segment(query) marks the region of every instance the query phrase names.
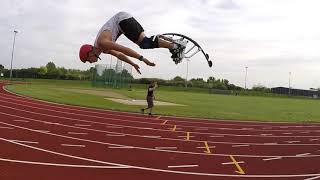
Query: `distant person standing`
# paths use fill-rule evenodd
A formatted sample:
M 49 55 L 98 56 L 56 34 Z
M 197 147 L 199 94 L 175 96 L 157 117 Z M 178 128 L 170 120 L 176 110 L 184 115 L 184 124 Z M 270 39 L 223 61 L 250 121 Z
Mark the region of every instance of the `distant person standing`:
M 154 81 L 150 83 L 148 87 L 147 97 L 146 98 L 148 105 L 148 107 L 141 109 L 141 112 L 144 113 L 145 111 L 145 110 L 149 109 L 149 115 L 152 115 L 152 110 L 154 106 L 154 102 L 153 102 L 155 98 L 154 93 L 154 92 L 158 86 L 158 85 L 156 81 Z

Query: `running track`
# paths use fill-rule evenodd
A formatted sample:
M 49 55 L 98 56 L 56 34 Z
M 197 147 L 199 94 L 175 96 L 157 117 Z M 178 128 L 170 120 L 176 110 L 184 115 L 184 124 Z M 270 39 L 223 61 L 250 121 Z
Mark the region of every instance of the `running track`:
M 320 178 L 320 124 L 308 124 L 270 123 L 212 120 L 156 116 L 150 117 L 138 114 L 95 109 L 58 104 L 41 101 L 13 94 L 5 90 L 5 82 L 0 82 L 0 180 L 30 179 L 53 180 L 61 179 L 76 180 L 124 179 L 137 180 L 151 179 L 155 180 L 172 179 L 194 180 L 221 179 L 273 179 L 298 179 L 311 180 Z

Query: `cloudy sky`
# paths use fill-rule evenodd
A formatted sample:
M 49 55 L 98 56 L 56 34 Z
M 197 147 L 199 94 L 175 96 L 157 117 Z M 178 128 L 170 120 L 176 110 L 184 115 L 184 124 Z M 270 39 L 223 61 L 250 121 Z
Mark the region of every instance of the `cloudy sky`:
M 206 62 L 200 54 L 190 59 L 188 79 L 196 77 L 208 78 L 210 76 L 227 79 L 232 83 L 243 87 L 245 79 L 245 67 L 248 67 L 247 87 L 251 87 L 259 84 L 269 87 L 282 86 L 288 86 L 289 72 L 291 72 L 291 84 L 293 88 L 302 88 L 307 89 L 320 87 L 320 25 L 319 21 L 320 13 L 320 1 L 316 0 L 179 0 L 140 0 L 136 1 L 128 0 L 45 0 L 0 0 L 0 61 L 6 68 L 10 68 L 10 64 L 14 30 L 18 30 L 15 49 L 14 68 L 26 68 L 43 66 L 49 61 L 53 61 L 57 66 L 69 68 L 87 69 L 95 64 L 82 64 L 78 58 L 78 51 L 81 44 L 93 42 L 99 29 L 111 16 L 120 11 L 126 11 L 132 14 L 143 26 L 147 35 L 151 35 L 169 32 L 181 33 L 191 37 L 202 45 L 205 50 L 210 54 L 214 63 L 214 68 L 209 68 Z M 155 62 L 157 67 L 148 67 L 139 62 L 143 75 L 134 74 L 135 77 L 153 77 L 169 79 L 178 75 L 186 78 L 187 61 L 177 65 L 172 62 L 168 49 L 142 50 L 123 36 L 119 38 L 118 43 L 132 48 Z M 110 55 L 104 55 L 99 63 L 106 64 L 110 63 Z

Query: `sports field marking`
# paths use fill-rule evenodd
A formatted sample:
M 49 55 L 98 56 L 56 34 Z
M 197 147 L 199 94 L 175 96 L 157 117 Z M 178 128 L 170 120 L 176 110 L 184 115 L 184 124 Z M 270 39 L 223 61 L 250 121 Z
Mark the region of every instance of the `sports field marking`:
M 212 148 L 212 147 L 215 148 L 215 146 L 211 146 L 211 147 L 208 145 L 207 141 L 204 142 L 206 150 L 203 152 L 210 154 L 211 154 L 211 152 L 210 148 Z
M 76 132 L 68 132 L 68 134 L 79 135 L 88 135 L 88 133 Z
M 85 122 L 89 123 L 102 124 L 109 124 L 107 123 L 95 122 L 83 120 L 73 118 L 69 118 L 62 116 L 58 116 L 47 114 L 39 113 L 31 111 L 23 110 L 11 107 L 2 106 L 4 107 L 20 111 L 27 112 L 35 114 L 46 115 L 46 116 L 62 118 L 66 119 L 70 119 L 71 120 Z M 120 125 L 123 127 L 127 127 L 131 128 L 142 129 L 141 127 L 128 126 Z M 67 112 L 59 111 L 55 111 L 53 110 L 51 111 L 58 112 L 66 113 Z M 234 136 L 234 134 L 223 134 L 225 135 Z M 142 124 L 157 124 L 155 123 L 145 123 L 145 122 Z M 213 134 L 211 133 L 197 133 L 200 134 Z M 293 136 L 296 137 L 306 137 L 306 136 Z M 165 131 L 166 130 L 156 129 L 157 130 L 161 131 Z M 126 120 L 116 119 L 122 121 L 128 121 Z M 281 136 L 272 136 L 275 137 L 283 137 Z M 23 118 L 20 116 L 15 116 L 21 118 Z M 180 129 L 182 128 L 176 128 L 176 130 Z M 254 136 L 260 136 L 258 135 L 251 135 Z M 36 108 L 39 109 L 44 109 L 42 108 Z M 94 116 L 89 116 L 92 117 L 96 117 Z M 127 122 L 131 122 L 133 121 L 129 121 Z M 186 127 L 188 126 L 184 126 L 182 127 Z M 312 136 L 308 136 L 307 137 L 311 137 Z M 115 118 L 110 118 L 113 119 Z M 318 137 L 320 136 L 315 136 Z M 1 104 L 0 106 L 1 108 Z M 75 114 L 74 112 L 73 114 Z M 101 118 L 100 116 L 99 118 Z M 190 127 L 189 125 L 188 127 Z
M 186 136 L 179 136 L 177 137 L 181 137 L 188 141 L 189 141 L 191 137 L 196 137 L 194 136 L 190 136 L 190 132 L 186 132 Z
M 243 128 L 240 130 L 253 130 L 255 128 Z
M 244 147 L 249 146 L 251 145 L 244 144 L 242 145 L 232 145 L 232 147 Z
M 141 137 L 152 138 L 161 138 L 161 136 L 143 136 Z
M 310 131 L 304 131 L 299 133 L 304 133 L 305 134 L 310 133 Z
M 153 128 L 146 127 L 142 127 L 138 129 L 150 130 L 153 130 Z
M 30 121 L 24 120 L 14 120 L 12 121 L 19 122 L 23 122 L 28 123 Z
M 42 122 L 45 124 L 56 125 L 60 125 L 60 123 L 54 122 Z
M 272 136 L 274 134 L 259 134 L 262 136 Z
M 236 171 L 235 172 L 239 174 L 245 174 L 244 170 L 243 170 L 239 164 L 240 163 L 245 163 L 243 161 L 237 162 L 233 156 L 231 154 L 230 157 L 234 164 L 238 170 Z
M 112 126 L 106 126 L 106 128 L 113 128 L 118 129 L 116 128 L 121 129 L 124 127 Z
M 42 132 L 47 133 L 51 131 L 46 130 L 34 130 L 38 132 Z
M 301 154 L 295 155 L 298 157 L 306 156 L 312 154 L 310 153 L 303 153 L 305 154 Z
M 177 149 L 177 147 L 155 147 L 155 149 Z
M 124 134 L 106 134 L 106 136 L 110 136 L 119 137 L 127 136 Z
M 170 130 L 172 131 L 176 131 L 177 126 L 175 124 L 174 127 Z
M 278 143 L 263 143 L 263 145 L 278 145 Z
M 85 145 L 73 144 L 61 144 L 61 146 L 72 147 L 87 147 Z
M 34 144 L 39 144 L 39 142 L 33 141 L 29 141 L 15 140 L 9 140 L 11 141 L 21 143 Z
M 292 143 L 298 143 L 302 141 L 285 141 L 283 142 Z
M 318 176 L 314 177 L 305 179 L 303 180 L 311 180 L 320 179 L 320 176 Z
M 275 160 L 282 159 L 282 157 L 276 157 L 272 158 L 266 158 L 262 160 L 267 161 Z
M 15 128 L 7 127 L 0 126 L 0 129 L 10 129 L 11 130 Z
M 168 168 L 186 168 L 197 167 L 200 165 L 178 165 L 174 166 L 168 166 Z
M 75 124 L 75 126 L 88 127 L 92 125 L 84 124 Z
M 64 167 L 81 168 L 88 168 L 105 169 L 110 169 L 123 168 L 129 168 L 125 166 L 98 166 L 82 165 L 70 164 L 66 164 L 48 163 L 41 162 L 27 161 L 18 160 L 6 159 L 0 158 L 0 161 L 2 161 L 16 163 L 28 164 L 37 165 L 54 166 L 60 167 Z
M 222 135 L 211 135 L 213 136 L 208 136 L 211 137 L 225 137 Z
M 318 141 L 320 139 L 310 139 L 310 141 Z
M 82 107 L 78 107 L 70 105 L 63 104 L 61 103 L 57 103 L 41 100 L 36 100 L 37 102 L 29 102 L 24 100 L 27 99 L 35 100 L 26 96 L 17 94 L 9 91 L 3 85 L 2 89 L 10 94 L 3 94 L 3 95 L 8 97 L 0 97 L 2 98 L 11 100 L 14 95 L 15 101 L 28 103 L 29 104 L 34 104 L 49 107 L 53 107 L 58 109 L 69 110 L 80 112 L 84 112 L 86 113 L 88 112 L 97 114 L 104 115 L 109 112 L 114 112 L 111 110 L 100 110 L 103 112 L 91 111 L 94 110 L 98 110 L 94 108 Z M 208 124 L 213 125 L 220 125 L 220 123 L 210 122 L 195 122 L 189 121 L 187 122 L 192 124 L 194 123 L 206 125 Z M 120 114 L 113 114 L 114 116 L 127 117 L 132 117 L 132 114 L 128 113 L 122 113 Z M 271 122 L 270 121 L 270 126 L 275 127 L 283 127 L 282 125 L 273 125 L 271 124 L 286 123 L 288 122 Z M 226 125 L 234 127 L 235 126 L 243 126 L 243 124 L 224 124 Z M 260 127 L 263 125 L 250 124 L 246 124 L 246 126 L 252 126 L 256 127 L 256 126 Z M 317 126 L 288 126 L 291 127 L 319 127 Z M 240 123 L 253 122 L 251 121 L 235 121 L 235 120 L 231 122 L 242 122 Z M 82 114 L 80 115 L 85 116 L 101 118 L 103 117 L 93 116 Z M 264 124 L 269 123 L 269 122 L 260 122 L 258 121 L 254 123 L 259 123 Z M 177 120 L 173 120 L 171 121 L 178 122 L 183 122 L 185 121 Z M 32 107 L 38 109 L 43 109 L 48 110 L 48 109 L 36 107 Z M 225 120 L 217 120 L 215 121 L 225 122 Z M 200 119 L 207 120 L 212 120 L 210 119 L 202 118 Z M 112 119 L 117 119 L 115 118 L 110 118 L 104 117 L 103 118 Z M 52 111 L 61 112 L 63 111 L 49 110 Z M 127 121 L 128 120 L 118 119 L 117 120 Z M 78 115 L 80 114 L 72 113 L 67 113 L 70 114 L 74 114 Z M 195 127 L 193 126 L 183 126 L 186 127 Z M 294 131 L 301 131 L 299 130 L 291 130 Z M 320 132 L 320 130 L 316 131 L 313 132 Z M 18 103 L 14 103 L 10 102 L 13 104 L 17 104 Z M 188 118 L 191 119 L 197 119 L 195 118 Z M 30 107 L 32 106 L 24 105 Z M 179 120 L 179 117 L 175 117 L 178 118 Z M 230 122 L 229 119 L 228 122 Z M 47 105 L 50 104 L 52 105 Z M 66 113 L 68 112 L 63 112 Z
M 162 116 L 158 116 L 156 119 L 160 119 Z
M 165 120 L 162 124 L 161 122 L 161 125 L 165 125 L 168 121 L 169 120 Z
M 200 131 L 205 130 L 209 130 L 209 128 L 195 128 L 195 130 L 199 130 Z
M 131 146 L 110 146 L 107 148 L 114 149 L 132 149 L 136 147 Z
M 294 133 L 281 133 L 285 135 L 290 135 Z

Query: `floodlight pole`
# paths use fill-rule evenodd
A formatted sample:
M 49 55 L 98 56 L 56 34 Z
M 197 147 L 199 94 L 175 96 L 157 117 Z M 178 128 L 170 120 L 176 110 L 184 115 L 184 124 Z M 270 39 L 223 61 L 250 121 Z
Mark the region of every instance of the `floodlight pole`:
M 248 67 L 245 67 L 246 70 L 245 75 L 245 91 L 247 88 L 247 71 Z
M 185 88 L 187 88 L 188 78 L 188 72 L 189 74 L 188 70 L 189 58 L 185 59 L 187 60 L 187 70 L 185 82 Z
M 289 97 L 291 94 L 291 72 L 289 72 Z
M 10 76 L 10 82 L 12 78 L 12 68 L 14 53 L 15 42 L 16 34 L 19 32 L 16 30 L 14 30 L 14 38 L 13 45 L 12 54 L 11 61 Z

